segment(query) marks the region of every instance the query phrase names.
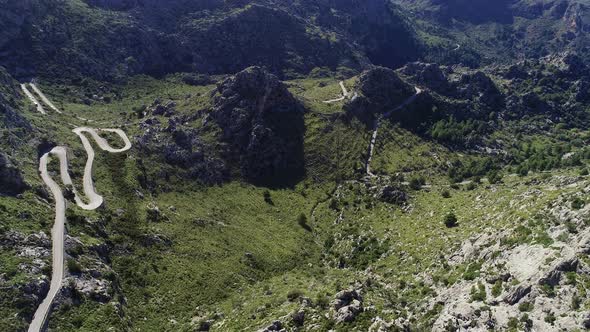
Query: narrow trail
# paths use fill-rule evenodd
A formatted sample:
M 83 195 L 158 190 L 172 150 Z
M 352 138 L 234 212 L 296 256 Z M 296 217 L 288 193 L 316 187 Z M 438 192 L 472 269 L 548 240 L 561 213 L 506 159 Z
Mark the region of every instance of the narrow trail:
M 345 99 L 350 97 L 350 94 L 346 88 L 343 81 L 340 81 L 339 84 L 341 88 L 342 92 L 342 96 L 338 98 L 330 100 L 324 101 L 323 102 L 327 104 L 333 103 L 345 100 Z
M 375 176 L 371 170 L 371 163 L 373 158 L 376 142 L 378 137 L 378 133 L 382 120 L 390 117 L 393 113 L 398 111 L 402 109 L 412 103 L 421 93 L 422 95 L 423 90 L 416 86 L 415 89 L 415 94 L 408 98 L 404 102 L 394 109 L 386 113 L 382 116 L 378 116 L 375 120 L 373 129 L 373 133 L 371 139 L 368 150 L 368 154 L 367 161 L 365 167 L 366 174 L 371 177 Z
M 62 114 L 62 112 L 49 100 L 37 86 L 35 83 L 30 83 L 30 85 L 35 93 L 38 95 L 45 104 L 55 111 L 60 114 Z
M 371 168 L 371 164 L 374 153 L 374 150 L 376 142 L 378 136 L 378 132 L 380 125 L 381 120 L 381 116 L 380 116 L 375 119 L 373 132 L 369 147 L 368 156 L 368 158 L 366 164 L 366 174 L 372 177 L 376 176 L 372 173 Z
M 52 230 L 52 273 L 50 287 L 48 293 L 37 309 L 28 328 L 28 332 L 38 332 L 42 331 L 50 314 L 53 301 L 61 289 L 64 273 L 64 239 L 66 216 L 66 202 L 60 185 L 54 181 L 49 174 L 47 167 L 51 154 L 59 159 L 60 167 L 60 176 L 62 184 L 73 188 L 75 203 L 84 210 L 95 210 L 103 204 L 104 198 L 96 192 L 92 176 L 93 165 L 95 156 L 94 150 L 87 136 L 88 134 L 94 140 L 100 149 L 112 153 L 120 153 L 130 150 L 132 145 L 126 134 L 121 129 L 96 129 L 85 127 L 79 127 L 72 130 L 80 139 L 87 154 L 87 158 L 83 178 L 83 191 L 89 203 L 83 201 L 74 187 L 68 171 L 67 149 L 62 146 L 55 147 L 40 158 L 39 172 L 43 181 L 49 188 L 55 200 L 55 220 Z M 122 148 L 112 148 L 107 141 L 99 135 L 99 131 L 116 133 L 125 144 Z M 53 105 L 46 98 L 41 97 L 49 105 Z M 28 91 L 23 83 L 23 90 Z M 41 96 L 41 92 L 33 89 Z M 55 111 L 59 112 L 56 108 L 52 107 Z
M 28 89 L 26 86 L 26 84 L 22 83 L 24 84 L 20 84 L 21 88 L 30 101 L 35 105 L 38 112 L 42 114 L 46 114 L 46 113 L 42 105 Z

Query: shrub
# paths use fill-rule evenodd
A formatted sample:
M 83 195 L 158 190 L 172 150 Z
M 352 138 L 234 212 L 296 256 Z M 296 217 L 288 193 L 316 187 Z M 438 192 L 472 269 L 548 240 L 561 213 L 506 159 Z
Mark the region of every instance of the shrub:
M 523 323 L 523 328 L 524 326 L 525 331 L 529 331 L 532 329 L 533 325 L 533 321 L 529 318 L 528 314 L 523 314 L 520 320 L 521 323 Z
M 450 192 L 448 190 L 444 190 L 443 192 L 442 190 L 441 196 L 444 198 L 450 198 L 451 196 Z
M 481 263 L 474 263 L 469 265 L 464 273 L 463 272 L 462 278 L 465 280 L 470 280 L 468 281 L 474 280 L 478 277 L 480 276 Z
M 78 274 L 82 272 L 82 268 L 80 264 L 76 261 L 73 259 L 68 259 L 67 264 L 68 271 L 73 274 Z
M 518 329 L 519 322 L 517 318 L 515 317 L 510 317 L 508 321 L 507 326 L 510 329 Z
M 529 168 L 525 166 L 520 166 L 517 170 L 518 175 L 522 177 L 523 177 L 527 176 L 529 172 Z
M 572 298 L 571 302 L 571 306 L 572 310 L 576 310 L 580 309 L 581 305 L 581 301 L 582 302 L 579 296 L 575 295 Z
M 492 296 L 497 297 L 501 295 L 502 291 L 502 284 L 503 284 L 502 280 L 497 280 L 494 284 L 491 291 Z
M 541 287 L 541 292 L 547 296 L 552 298 L 553 297 L 556 295 L 555 290 L 553 286 L 547 284 L 543 284 Z
M 584 201 L 577 197 L 575 198 L 574 198 L 571 204 L 571 208 L 577 210 L 578 210 L 584 207 L 585 203 Z
M 486 176 L 490 184 L 496 184 L 502 181 L 502 177 L 499 171 L 495 170 L 492 170 L 488 172 Z
M 456 216 L 453 212 L 449 212 L 444 218 L 444 223 L 447 228 L 451 228 L 459 226 L 458 225 L 458 220 Z
M 311 227 L 307 224 L 307 216 L 303 213 L 302 213 L 298 216 L 297 220 L 298 224 L 303 228 L 308 231 L 311 231 Z
M 420 190 L 426 183 L 426 181 L 424 177 L 418 176 L 420 177 L 415 177 L 410 180 L 409 185 L 411 189 L 416 190 Z
M 556 319 L 555 315 L 551 312 L 547 314 L 544 319 L 545 322 L 550 324 L 553 325 L 556 320 Z
M 318 294 L 315 301 L 316 306 L 320 308 L 325 309 L 329 307 L 329 299 L 326 295 Z
M 588 168 L 584 168 L 580 171 L 580 175 L 583 176 L 587 176 L 589 175 L 589 171 Z
M 269 190 L 265 190 L 263 194 L 264 200 L 267 204 L 274 205 L 274 202 L 272 200 L 271 194 Z
M 530 302 L 521 302 L 518 307 L 519 311 L 524 312 L 530 312 L 533 310 L 534 306 L 534 304 Z
M 480 282 L 476 286 L 474 285 L 471 290 L 471 301 L 476 302 L 482 302 L 486 300 L 486 290 L 484 285 Z
M 291 302 L 293 302 L 303 296 L 303 292 L 299 290 L 291 290 L 287 295 L 287 299 Z

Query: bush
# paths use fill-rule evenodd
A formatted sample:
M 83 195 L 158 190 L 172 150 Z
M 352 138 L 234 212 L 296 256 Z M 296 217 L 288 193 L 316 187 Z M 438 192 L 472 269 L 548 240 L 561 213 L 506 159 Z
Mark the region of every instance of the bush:
M 452 228 L 458 226 L 458 220 L 456 216 L 453 212 L 451 212 L 447 214 L 444 219 L 444 223 L 447 228 Z
M 529 318 L 528 314 L 523 314 L 520 320 L 521 324 L 522 323 L 525 330 L 525 331 L 529 331 L 532 329 L 533 325 L 533 321 Z
M 441 192 L 441 196 L 444 198 L 450 198 L 451 196 L 450 192 L 447 190 L 445 190 Z
M 318 307 L 323 309 L 327 309 L 329 307 L 329 303 L 330 303 L 329 299 L 326 295 L 318 294 L 315 300 L 315 305 Z
M 588 168 L 584 168 L 580 171 L 580 175 L 583 176 L 587 176 L 589 175 L 589 171 Z
M 490 184 L 496 184 L 501 182 L 502 181 L 502 177 L 499 171 L 495 170 L 492 170 L 488 172 L 486 176 Z
M 550 324 L 553 325 L 556 320 L 556 318 L 554 314 L 550 312 L 550 313 L 547 314 L 544 319 L 545 322 Z
M 291 290 L 287 295 L 287 299 L 291 302 L 293 302 L 303 296 L 303 292 L 299 290 Z
M 543 284 L 541 287 L 541 292 L 547 296 L 552 298 L 555 297 L 556 293 L 554 287 L 550 285 L 546 284 Z
M 480 281 L 477 285 L 477 287 L 474 285 L 471 290 L 471 301 L 476 302 L 481 302 L 485 301 L 487 296 L 485 287 Z
M 572 297 L 571 304 L 571 308 L 572 310 L 576 310 L 580 309 L 581 305 L 581 301 L 582 302 L 579 296 L 575 295 Z
M 274 202 L 272 200 L 271 194 L 269 190 L 265 190 L 263 194 L 264 200 L 267 204 L 274 205 Z
M 530 312 L 533 310 L 534 306 L 534 304 L 530 302 L 521 302 L 518 307 L 519 311 L 524 312 Z
M 311 231 L 311 227 L 307 224 L 307 216 L 303 213 L 302 213 L 298 216 L 297 220 L 298 224 L 303 228 L 308 231 Z
M 503 284 L 502 280 L 497 280 L 494 284 L 491 291 L 492 296 L 497 297 L 501 295 L 502 291 L 502 284 Z
M 575 198 L 574 198 L 571 204 L 571 208 L 575 210 L 578 210 L 584 207 L 585 203 L 584 201 L 577 197 Z
M 420 176 L 419 177 L 415 177 L 410 180 L 409 185 L 411 189 L 416 190 L 420 190 L 426 183 L 426 181 L 424 177 Z
M 510 317 L 508 321 L 507 326 L 510 329 L 517 329 L 519 325 L 519 320 L 515 317 Z
M 485 128 L 483 122 L 474 120 L 458 121 L 453 117 L 452 117 L 447 120 L 441 120 L 435 123 L 431 128 L 429 133 L 433 139 L 443 143 L 447 143 L 453 145 L 464 146 L 469 136 L 476 136 L 483 133 Z
M 522 177 L 523 177 L 527 176 L 529 172 L 529 168 L 525 166 L 520 166 L 517 170 L 517 174 Z
M 80 264 L 76 261 L 73 259 L 68 259 L 67 264 L 68 271 L 73 274 L 78 274 L 82 272 L 82 268 Z
M 482 263 L 474 263 L 469 265 L 461 277 L 465 280 L 471 281 L 476 279 L 476 278 L 480 276 L 481 264 Z

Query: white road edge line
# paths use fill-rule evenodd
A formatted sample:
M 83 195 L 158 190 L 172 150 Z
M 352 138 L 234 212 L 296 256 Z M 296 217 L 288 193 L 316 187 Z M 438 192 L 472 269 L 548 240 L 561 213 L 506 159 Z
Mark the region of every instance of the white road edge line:
M 64 274 L 64 238 L 66 202 L 60 187 L 50 176 L 47 169 L 49 154 L 57 156 L 60 162 L 60 176 L 63 184 L 69 186 L 73 184 L 68 171 L 67 153 L 65 147 L 59 145 L 41 157 L 39 169 L 42 179 L 51 191 L 55 201 L 55 221 L 52 231 L 52 274 L 49 292 L 37 309 L 28 328 L 28 332 L 40 332 L 46 323 L 53 302 L 61 287 Z M 111 147 L 106 140 L 99 136 L 97 129 L 80 127 L 73 130 L 80 138 L 88 155 L 83 180 L 84 193 L 89 201 L 88 205 L 83 202 L 74 188 L 75 200 L 78 206 L 85 210 L 93 210 L 101 206 L 104 200 L 95 190 L 92 175 L 93 163 L 95 154 L 91 144 L 84 133 L 90 134 L 100 148 L 105 151 L 113 153 L 119 153 L 129 150 L 132 145 L 126 134 L 121 129 L 98 129 L 100 131 L 115 133 L 123 139 L 125 147 L 117 149 Z

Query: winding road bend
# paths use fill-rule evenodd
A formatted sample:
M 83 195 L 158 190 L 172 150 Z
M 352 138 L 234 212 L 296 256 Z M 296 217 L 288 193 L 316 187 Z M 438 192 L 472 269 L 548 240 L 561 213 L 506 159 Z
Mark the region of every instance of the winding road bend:
M 29 100 L 35 105 L 38 112 L 42 114 L 46 114 L 46 113 L 42 105 L 28 89 L 26 86 L 27 85 L 23 83 L 19 85 L 21 86 L 21 88 Z
M 350 97 L 350 94 L 346 88 L 343 81 L 340 81 L 339 85 L 340 85 L 342 92 L 342 96 L 338 98 L 326 101 L 323 102 L 327 104 L 328 104 L 337 102 L 345 100 L 345 99 Z
M 416 86 L 415 89 L 415 94 L 410 97 L 394 109 L 386 113 L 382 116 L 379 116 L 375 119 L 373 132 L 370 143 L 368 151 L 368 156 L 366 164 L 366 174 L 371 177 L 375 176 L 371 170 L 371 163 L 373 158 L 374 152 L 375 147 L 378 136 L 378 132 L 382 120 L 390 117 L 393 113 L 398 111 L 402 109 L 412 103 L 421 93 L 422 95 L 423 90 Z
M 40 332 L 45 325 L 50 313 L 52 304 L 61 287 L 64 274 L 64 237 L 66 202 L 59 184 L 55 182 L 49 174 L 47 167 L 50 155 L 56 156 L 60 162 L 60 175 L 62 184 L 68 186 L 74 186 L 69 174 L 66 148 L 59 145 L 41 157 L 39 169 L 42 179 L 51 191 L 55 201 L 55 221 L 52 231 L 52 274 L 49 292 L 37 309 L 28 330 L 30 332 Z M 129 150 L 132 145 L 126 134 L 121 129 L 96 129 L 85 127 L 81 127 L 73 130 L 80 138 L 88 156 L 83 177 L 84 193 L 89 203 L 83 203 L 74 187 L 75 200 L 78 206 L 85 210 L 93 210 L 101 206 L 104 200 L 102 196 L 96 193 L 92 177 L 92 172 L 95 153 L 86 133 L 92 137 L 100 149 L 112 153 L 119 153 Z M 106 140 L 99 135 L 99 131 L 114 133 L 121 137 L 125 145 L 121 148 L 112 148 Z
M 38 95 L 45 104 L 58 113 L 62 114 L 62 112 L 49 100 L 37 86 L 35 83 L 30 83 L 30 85 L 35 93 Z

